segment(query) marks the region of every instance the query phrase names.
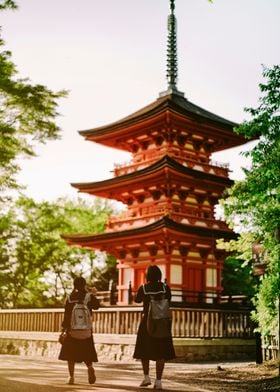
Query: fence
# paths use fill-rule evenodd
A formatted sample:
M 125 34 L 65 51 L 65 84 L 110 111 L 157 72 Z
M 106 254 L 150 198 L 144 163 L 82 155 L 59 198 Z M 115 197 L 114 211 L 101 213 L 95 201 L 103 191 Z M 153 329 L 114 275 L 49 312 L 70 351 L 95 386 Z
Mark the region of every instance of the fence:
M 195 338 L 254 338 L 253 325 L 250 319 L 250 310 L 244 310 L 202 309 L 188 308 L 172 308 L 172 332 L 174 337 Z M 64 309 L 15 309 L 13 310 L 0 310 L 0 331 L 55 332 L 60 330 Z M 93 313 L 94 334 L 135 334 L 142 316 L 142 307 L 124 307 L 110 306 L 101 308 Z
M 263 336 L 262 339 L 261 343 L 262 353 L 262 360 L 266 361 L 269 360 L 275 360 L 279 358 L 278 356 L 279 346 L 278 340 L 276 336 Z

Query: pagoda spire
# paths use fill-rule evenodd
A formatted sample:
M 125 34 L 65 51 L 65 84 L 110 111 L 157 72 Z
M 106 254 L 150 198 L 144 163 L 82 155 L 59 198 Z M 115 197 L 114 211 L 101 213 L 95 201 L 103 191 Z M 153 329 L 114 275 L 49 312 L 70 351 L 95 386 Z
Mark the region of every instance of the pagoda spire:
M 177 22 L 176 17 L 174 12 L 175 8 L 175 0 L 170 0 L 170 13 L 168 16 L 168 23 L 167 28 L 168 26 L 167 47 L 167 71 L 166 75 L 168 84 L 167 90 L 161 93 L 160 92 L 160 96 L 171 94 L 175 94 L 183 96 L 185 95 L 183 93 L 178 91 L 176 86 L 178 73 L 177 60 L 177 33 L 176 35 L 177 27 Z
M 175 0 L 170 0 L 170 10 L 171 12 L 168 17 L 168 31 L 167 54 L 167 74 L 168 88 L 177 90 L 176 86 L 178 70 L 177 67 L 177 40 L 176 31 L 177 23 L 176 18 L 174 13 L 175 7 Z

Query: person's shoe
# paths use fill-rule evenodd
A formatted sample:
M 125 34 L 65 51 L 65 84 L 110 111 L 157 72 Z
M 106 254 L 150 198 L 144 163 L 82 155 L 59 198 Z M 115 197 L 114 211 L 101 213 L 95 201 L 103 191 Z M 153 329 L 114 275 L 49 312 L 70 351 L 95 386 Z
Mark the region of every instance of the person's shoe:
M 67 379 L 67 384 L 72 385 L 74 385 L 74 378 L 75 377 L 71 376 Z
M 89 367 L 88 370 L 88 380 L 89 384 L 94 384 L 96 380 L 95 372 L 93 367 Z
M 144 375 L 144 378 L 140 385 L 140 387 L 145 387 L 151 385 L 151 381 L 149 376 L 148 375 Z
M 155 380 L 154 386 L 153 389 L 158 390 L 162 390 L 163 388 L 162 389 L 162 384 L 161 380 Z

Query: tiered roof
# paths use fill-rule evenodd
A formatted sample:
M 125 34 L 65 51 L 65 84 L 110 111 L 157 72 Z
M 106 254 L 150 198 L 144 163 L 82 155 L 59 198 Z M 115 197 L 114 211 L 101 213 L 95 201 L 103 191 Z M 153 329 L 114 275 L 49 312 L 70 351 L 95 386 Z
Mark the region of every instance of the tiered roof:
M 166 116 L 172 116 L 179 121 L 180 119 L 199 127 L 203 121 L 203 132 L 216 140 L 224 141 L 213 145 L 212 152 L 241 145 L 246 141 L 243 136 L 236 134 L 233 130 L 238 124 L 223 118 L 192 103 L 182 96 L 174 92 L 160 97 L 155 101 L 141 109 L 128 116 L 110 124 L 100 127 L 78 132 L 87 140 L 93 141 L 113 148 L 124 149 L 122 144 L 116 142 L 118 138 L 131 137 L 132 128 L 136 132 L 139 124 L 143 128 L 143 124 L 150 127 L 157 125 L 161 122 L 164 123 Z

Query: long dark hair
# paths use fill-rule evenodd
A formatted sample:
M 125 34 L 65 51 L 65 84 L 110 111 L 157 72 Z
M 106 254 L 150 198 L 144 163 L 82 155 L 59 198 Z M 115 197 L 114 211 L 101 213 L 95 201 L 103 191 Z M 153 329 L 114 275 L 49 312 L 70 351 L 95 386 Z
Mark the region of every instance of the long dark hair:
M 86 280 L 82 277 L 76 277 L 73 282 L 73 285 L 74 287 L 70 295 L 70 299 L 73 300 L 83 300 L 87 292 L 86 285 Z
M 147 270 L 146 277 L 147 281 L 155 283 L 153 282 L 161 281 L 162 277 L 162 273 L 160 269 L 157 265 L 150 265 Z

